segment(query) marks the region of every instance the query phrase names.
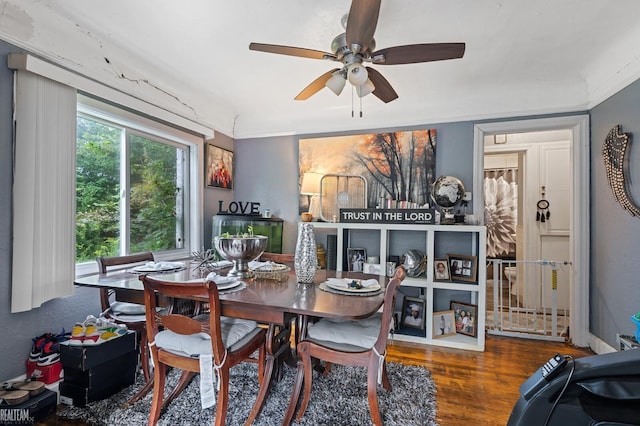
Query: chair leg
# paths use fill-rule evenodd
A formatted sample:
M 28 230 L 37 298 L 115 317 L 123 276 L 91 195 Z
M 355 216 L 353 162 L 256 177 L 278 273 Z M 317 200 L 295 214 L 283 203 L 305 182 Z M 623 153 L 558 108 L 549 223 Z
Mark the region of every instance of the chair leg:
M 260 388 L 252 409 L 245 423 L 245 426 L 250 426 L 260 413 L 267 395 L 270 388 L 275 368 L 274 368 L 276 360 L 272 354 L 267 354 L 265 359 L 265 349 L 263 344 L 260 349 L 259 367 L 258 371 Z M 259 368 L 263 366 L 265 368 Z
M 153 390 L 154 382 L 153 378 L 151 378 L 151 379 L 147 381 L 141 389 L 132 397 L 126 402 L 126 405 L 131 405 L 135 403 L 144 397 L 152 390 Z
M 265 345 L 262 345 L 259 350 L 258 363 L 258 381 L 260 386 L 264 385 L 263 384 L 266 364 L 266 352 Z
M 166 371 L 167 366 L 160 364 L 155 366 L 154 373 L 153 388 L 153 395 L 150 413 L 148 421 L 148 426 L 154 426 L 158 421 L 162 407 L 164 390 Z
M 387 392 L 391 392 L 392 391 L 392 387 L 387 373 L 386 363 L 385 361 L 382 365 L 382 383 L 383 387 Z
M 383 426 L 381 415 L 380 414 L 377 396 L 377 367 L 370 365 L 367 370 L 368 372 L 367 386 L 368 390 L 368 400 L 371 418 L 373 423 L 377 426 Z M 376 365 L 378 360 L 375 360 Z
M 226 417 L 229 399 L 229 394 L 228 396 L 229 388 L 230 374 L 228 368 L 222 368 L 219 370 L 220 390 L 217 396 L 216 410 L 215 421 L 215 426 L 224 426 L 225 424 Z
M 140 354 L 141 366 L 145 381 L 145 382 L 149 382 L 151 378 L 150 367 L 149 355 L 148 340 L 147 336 L 146 331 L 142 330 L 144 331 L 140 331 L 140 346 L 139 350 Z
M 323 377 L 327 377 L 329 374 L 331 370 L 332 364 L 331 362 L 326 362 L 325 366 L 322 372 L 323 376 Z
M 195 372 L 183 370 L 178 382 L 170 394 L 163 403 L 163 407 L 170 403 L 178 396 L 181 394 L 181 393 L 187 386 L 196 374 Z
M 303 346 L 298 355 L 302 358 L 304 388 L 303 397 L 300 408 L 296 417 L 296 421 L 301 421 L 309 402 L 312 385 L 313 368 L 311 356 L 307 351 L 303 343 L 299 347 Z

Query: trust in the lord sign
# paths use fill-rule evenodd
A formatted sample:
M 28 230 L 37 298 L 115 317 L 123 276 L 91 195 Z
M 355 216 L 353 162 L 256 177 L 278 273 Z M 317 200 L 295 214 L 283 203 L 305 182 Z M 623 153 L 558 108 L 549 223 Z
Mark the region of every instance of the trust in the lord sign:
M 377 223 L 400 224 L 434 224 L 435 220 L 434 209 L 340 209 L 340 222 L 345 223 Z

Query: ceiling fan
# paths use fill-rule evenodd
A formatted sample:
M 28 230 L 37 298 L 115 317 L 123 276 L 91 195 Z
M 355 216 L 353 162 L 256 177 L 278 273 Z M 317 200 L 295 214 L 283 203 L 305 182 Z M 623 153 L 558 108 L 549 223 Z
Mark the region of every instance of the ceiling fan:
M 249 46 L 249 50 L 315 59 L 324 59 L 343 63 L 342 67 L 329 70 L 313 81 L 296 96 L 294 100 L 306 100 L 326 86 L 339 96 L 347 80 L 353 85 L 359 97 L 372 93 L 385 103 L 398 99 L 398 95 L 388 81 L 375 68 L 363 66 L 364 61 L 377 65 L 394 65 L 427 62 L 460 58 L 464 55 L 465 43 L 424 43 L 391 47 L 375 51 L 374 35 L 380 10 L 381 0 L 352 0 L 350 11 L 342 20 L 345 32 L 334 38 L 331 45 L 332 53 L 310 49 L 252 42 Z

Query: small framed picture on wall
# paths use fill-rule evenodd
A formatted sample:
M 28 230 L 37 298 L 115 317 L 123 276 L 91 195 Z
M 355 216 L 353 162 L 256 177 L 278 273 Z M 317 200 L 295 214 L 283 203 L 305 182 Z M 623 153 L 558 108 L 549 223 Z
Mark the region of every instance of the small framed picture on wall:
M 205 175 L 205 183 L 207 187 L 229 189 L 233 189 L 233 168 L 234 152 L 216 146 L 211 144 L 207 144 Z

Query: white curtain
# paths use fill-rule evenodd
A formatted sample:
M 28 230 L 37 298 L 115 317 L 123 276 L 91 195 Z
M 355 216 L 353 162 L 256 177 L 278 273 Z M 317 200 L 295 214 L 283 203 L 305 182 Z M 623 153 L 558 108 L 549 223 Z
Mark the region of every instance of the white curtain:
M 76 135 L 76 90 L 70 87 L 26 71 L 15 71 L 14 100 L 14 124 L 15 128 L 14 149 L 13 216 L 12 287 L 11 312 L 20 312 L 32 309 L 53 298 L 72 295 L 75 272 L 75 157 Z
M 500 257 L 515 254 L 516 241 L 515 237 L 517 221 L 518 190 L 517 177 L 518 171 L 516 167 L 506 169 L 499 169 L 485 170 L 484 177 L 485 208 L 484 210 L 485 224 L 487 228 L 487 257 Z

